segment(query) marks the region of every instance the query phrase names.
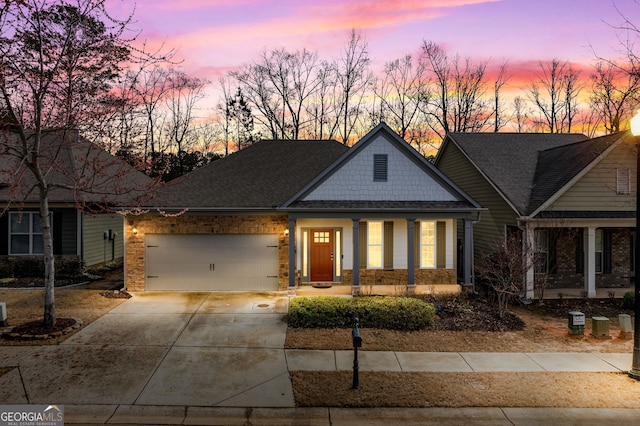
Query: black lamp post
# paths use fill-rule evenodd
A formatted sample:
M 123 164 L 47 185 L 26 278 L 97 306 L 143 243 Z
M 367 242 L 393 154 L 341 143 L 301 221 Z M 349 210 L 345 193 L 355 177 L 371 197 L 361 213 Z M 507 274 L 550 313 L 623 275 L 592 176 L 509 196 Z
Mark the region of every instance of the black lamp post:
M 630 120 L 631 129 L 636 147 L 636 223 L 635 246 L 635 266 L 634 289 L 634 342 L 632 366 L 628 376 L 640 381 L 640 109 L 637 114 Z

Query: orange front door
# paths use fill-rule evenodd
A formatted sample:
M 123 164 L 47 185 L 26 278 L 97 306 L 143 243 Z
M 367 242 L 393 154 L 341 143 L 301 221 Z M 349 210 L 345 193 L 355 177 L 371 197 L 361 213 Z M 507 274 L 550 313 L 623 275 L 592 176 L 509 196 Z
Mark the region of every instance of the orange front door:
M 310 233 L 310 281 L 315 282 L 332 282 L 334 278 L 333 272 L 334 268 L 334 231 L 331 229 L 312 229 Z

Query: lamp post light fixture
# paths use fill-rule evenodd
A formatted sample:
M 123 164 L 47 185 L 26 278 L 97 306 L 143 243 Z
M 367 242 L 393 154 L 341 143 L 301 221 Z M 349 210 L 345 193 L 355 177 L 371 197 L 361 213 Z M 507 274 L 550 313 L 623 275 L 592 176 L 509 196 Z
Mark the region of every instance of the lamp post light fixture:
M 632 365 L 629 376 L 640 381 L 640 109 L 635 116 L 630 120 L 631 132 L 634 137 L 634 141 L 636 146 L 636 222 L 635 245 L 635 262 L 634 293 L 634 343 Z

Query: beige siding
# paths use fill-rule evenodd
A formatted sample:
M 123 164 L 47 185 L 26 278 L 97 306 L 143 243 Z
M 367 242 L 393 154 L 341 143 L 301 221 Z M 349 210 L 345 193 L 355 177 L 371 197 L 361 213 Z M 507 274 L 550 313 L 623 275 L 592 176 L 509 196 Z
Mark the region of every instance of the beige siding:
M 504 239 L 504 230 L 506 225 L 516 225 L 516 212 L 508 205 L 454 144 L 448 143 L 442 153 L 437 167 L 463 190 L 488 211 L 482 212 L 480 222 L 473 227 L 474 238 L 474 246 L 476 255 L 493 251 L 496 244 Z
M 635 209 L 636 197 L 635 171 L 636 167 L 636 155 L 629 143 L 623 143 L 618 146 L 606 157 L 556 200 L 547 210 L 566 211 L 594 210 L 599 211 L 629 211 Z M 617 194 L 616 169 L 631 169 L 631 181 L 630 194 Z
M 123 225 L 123 218 L 119 215 L 113 215 L 104 214 L 100 215 L 92 216 L 85 215 L 83 219 L 84 249 L 84 256 L 85 266 L 90 266 L 111 261 L 111 260 L 123 258 L 124 254 Z M 114 242 L 104 238 L 104 234 L 110 230 L 116 234 Z

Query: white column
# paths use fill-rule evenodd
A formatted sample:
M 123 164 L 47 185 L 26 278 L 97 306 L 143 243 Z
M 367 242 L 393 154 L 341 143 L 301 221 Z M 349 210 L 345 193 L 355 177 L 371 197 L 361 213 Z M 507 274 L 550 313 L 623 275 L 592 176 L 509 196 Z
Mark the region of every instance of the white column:
M 535 297 L 535 263 L 531 261 L 535 253 L 535 227 L 529 223 L 527 223 L 523 237 L 523 256 L 525 256 L 525 262 L 530 265 L 525 274 L 525 298 L 532 299 Z
M 585 266 L 585 278 L 585 289 L 589 298 L 594 298 L 596 295 L 596 286 L 595 241 L 596 228 L 591 226 L 585 229 L 586 234 L 584 240 L 586 245 L 585 250 L 586 259 Z

